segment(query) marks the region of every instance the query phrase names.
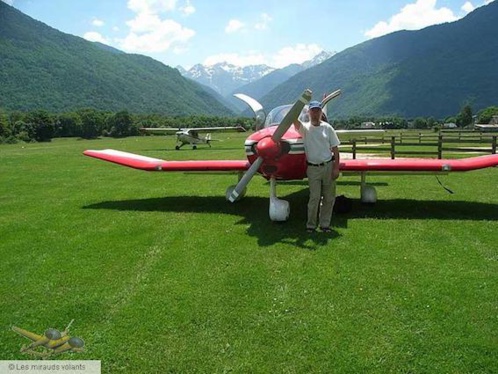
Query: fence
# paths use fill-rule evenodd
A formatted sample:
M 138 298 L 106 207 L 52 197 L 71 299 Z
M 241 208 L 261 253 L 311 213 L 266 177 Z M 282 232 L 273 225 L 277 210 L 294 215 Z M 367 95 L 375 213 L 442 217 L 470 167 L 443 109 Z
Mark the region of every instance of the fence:
M 341 151 L 350 147 L 353 159 L 356 159 L 358 151 L 373 151 L 376 153 L 390 153 L 391 159 L 395 159 L 398 155 L 412 155 L 435 156 L 441 160 L 444 152 L 457 152 L 461 153 L 474 152 L 496 154 L 497 146 L 497 135 L 492 135 L 485 133 L 467 133 L 463 132 L 453 133 L 441 133 L 437 134 L 417 133 L 419 134 L 407 133 L 401 133 L 394 135 L 390 135 L 386 134 L 381 136 L 355 138 L 342 143 Z M 426 150 L 420 150 L 419 147 L 430 148 Z M 405 149 L 414 146 L 418 149 Z M 485 145 L 477 147 L 476 144 Z

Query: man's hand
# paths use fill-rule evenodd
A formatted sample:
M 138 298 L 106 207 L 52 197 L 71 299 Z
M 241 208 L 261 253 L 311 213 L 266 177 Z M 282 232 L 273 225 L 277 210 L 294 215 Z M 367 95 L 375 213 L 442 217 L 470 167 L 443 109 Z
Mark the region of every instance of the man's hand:
M 338 164 L 334 164 L 332 171 L 332 176 L 333 180 L 339 179 L 338 178 L 340 174 L 340 169 Z

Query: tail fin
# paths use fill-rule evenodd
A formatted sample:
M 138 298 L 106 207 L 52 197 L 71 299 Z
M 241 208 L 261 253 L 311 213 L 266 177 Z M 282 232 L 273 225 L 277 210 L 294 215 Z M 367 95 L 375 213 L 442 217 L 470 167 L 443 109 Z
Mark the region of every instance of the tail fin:
M 326 117 L 327 119 L 328 117 L 328 113 L 327 104 L 333 99 L 341 95 L 341 90 L 339 89 L 329 94 L 324 94 L 321 104 L 323 109 L 322 110 Z
M 261 129 L 266 119 L 266 114 L 264 110 L 262 105 L 256 100 L 249 96 L 244 94 L 238 93 L 239 94 L 234 94 L 235 97 L 241 100 L 247 104 L 253 111 L 255 115 L 255 130 L 257 130 Z

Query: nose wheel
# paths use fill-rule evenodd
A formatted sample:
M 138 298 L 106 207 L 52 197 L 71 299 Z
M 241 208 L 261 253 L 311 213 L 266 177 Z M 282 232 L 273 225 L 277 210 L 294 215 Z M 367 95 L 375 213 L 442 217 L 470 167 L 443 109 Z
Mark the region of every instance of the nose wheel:
M 363 203 L 372 204 L 376 203 L 377 199 L 377 195 L 375 187 L 366 184 L 366 177 L 365 173 L 361 173 L 361 185 L 360 189 L 361 197 L 361 202 Z
M 288 201 L 280 199 L 276 197 L 276 182 L 275 178 L 270 178 L 270 198 L 269 215 L 271 220 L 276 222 L 280 222 L 287 221 L 290 215 L 290 205 Z

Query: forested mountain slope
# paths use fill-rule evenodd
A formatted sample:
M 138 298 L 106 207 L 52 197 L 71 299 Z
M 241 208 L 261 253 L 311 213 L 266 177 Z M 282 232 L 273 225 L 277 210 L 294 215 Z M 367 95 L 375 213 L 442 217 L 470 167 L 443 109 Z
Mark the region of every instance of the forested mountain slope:
M 202 86 L 181 76 L 177 70 L 145 56 L 124 53 L 97 43 L 90 42 L 78 37 L 63 33 L 25 15 L 14 8 L 0 1 L 0 108 L 8 110 L 24 110 L 43 109 L 56 112 L 70 111 L 80 108 L 91 108 L 113 111 L 126 110 L 136 113 L 158 113 L 170 115 L 208 114 L 213 115 L 233 115 L 232 111 L 218 101 Z
M 459 112 L 463 105 L 470 104 L 475 111 L 498 104 L 498 91 L 495 86 L 498 81 L 498 1 L 477 9 L 459 21 L 433 26 L 417 31 L 400 31 L 359 44 L 335 55 L 321 64 L 296 75 L 277 87 L 261 99 L 266 108 L 292 101 L 306 88 L 311 88 L 318 99 L 325 92 L 341 88 L 344 95 L 331 105 L 336 116 L 371 115 L 397 115 L 409 118 L 419 116 L 442 118 Z

